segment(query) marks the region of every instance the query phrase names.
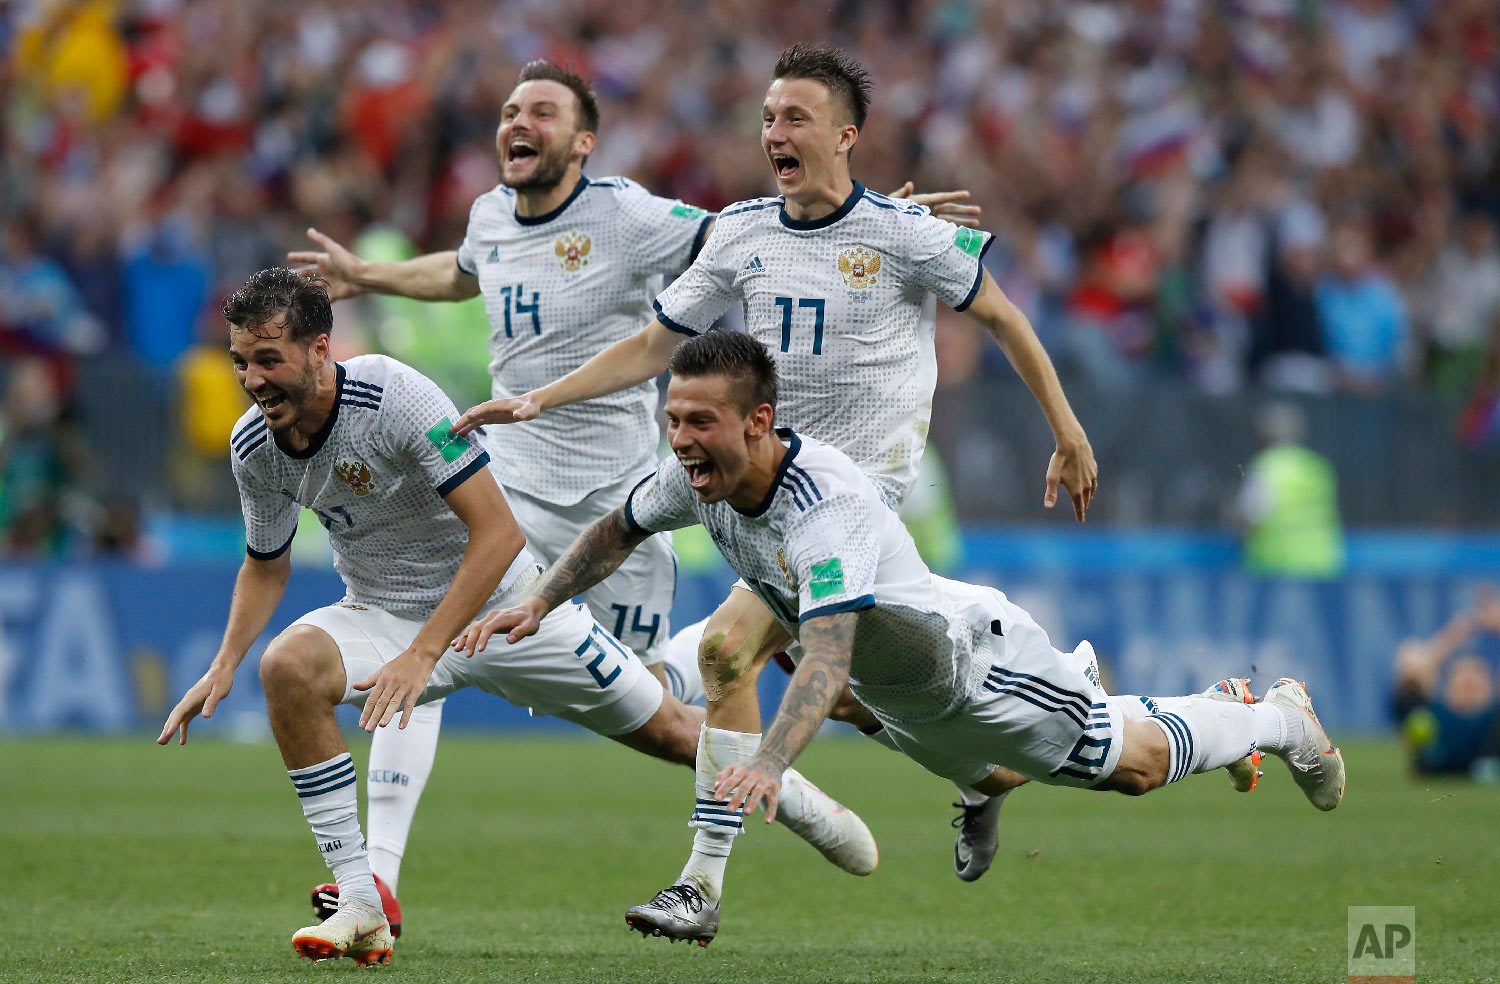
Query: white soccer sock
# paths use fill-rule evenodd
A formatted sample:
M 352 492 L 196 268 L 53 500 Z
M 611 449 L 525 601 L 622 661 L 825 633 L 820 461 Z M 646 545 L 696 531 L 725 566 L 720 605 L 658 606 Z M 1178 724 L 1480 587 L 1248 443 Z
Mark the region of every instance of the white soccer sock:
M 744 829 L 742 812 L 729 810 L 727 801 L 714 796 L 715 777 L 724 767 L 749 760 L 758 748 L 761 735 L 712 729 L 704 725 L 701 730 L 696 759 L 696 805 L 688 826 L 695 828 L 692 853 L 678 880 L 692 883 L 709 902 L 716 902 L 722 894 L 723 875 L 734 839 Z
M 1170 755 L 1167 782 L 1175 782 L 1190 774 L 1206 772 L 1221 768 L 1251 753 L 1257 746 L 1256 717 L 1252 706 L 1200 696 L 1154 698 L 1158 710 L 1146 718 L 1159 726 L 1166 735 Z
M 1257 745 L 1260 749 L 1275 754 L 1285 753 L 1300 745 L 1304 730 L 1304 723 L 1300 714 L 1292 713 L 1278 702 L 1267 702 L 1263 701 L 1251 706 L 1255 715 Z
M 406 729 L 399 729 L 394 725 L 376 729 L 371 744 L 366 782 L 368 799 L 367 816 L 369 863 L 373 873 L 381 878 L 393 893 L 397 892 L 401 863 L 417 806 L 432 770 L 440 730 L 444 698 L 416 707 Z
M 707 620 L 705 619 L 686 628 L 671 637 L 664 646 L 662 664 L 668 680 L 668 690 L 685 704 L 699 704 L 705 701 L 705 693 L 698 657 L 699 646 Z
M 357 898 L 379 909 L 381 904 L 368 864 L 365 843 L 359 826 L 356 773 L 350 754 L 345 752 L 333 758 L 309 767 L 288 771 L 317 844 L 340 889 L 340 899 Z

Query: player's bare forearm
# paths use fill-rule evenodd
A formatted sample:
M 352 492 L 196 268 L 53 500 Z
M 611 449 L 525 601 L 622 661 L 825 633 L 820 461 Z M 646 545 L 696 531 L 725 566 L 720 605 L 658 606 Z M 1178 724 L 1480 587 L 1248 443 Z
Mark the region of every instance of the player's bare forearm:
M 1007 298 L 989 274 L 985 273 L 978 293 L 967 311 L 995 340 L 1037 400 L 1060 446 L 1084 440 L 1084 432 L 1068 402 L 1052 363 L 1025 314 Z
M 478 295 L 480 290 L 477 278 L 465 272 L 457 265 L 457 251 L 445 251 L 394 262 L 360 262 L 354 282 L 365 291 L 401 296 L 424 301 L 461 301 Z
M 473 619 L 490 598 L 526 542 L 497 483 L 487 469 L 481 468 L 448 493 L 444 501 L 468 527 L 468 542 L 453 581 L 413 642 L 411 648 L 436 663 L 451 642 Z
M 857 613 L 846 612 L 812 618 L 801 626 L 800 641 L 805 653 L 789 683 L 777 713 L 753 760 L 754 767 L 769 775 L 778 776 L 790 766 L 812 740 L 848 683 Z
M 670 330 L 658 320 L 654 319 L 639 332 L 610 346 L 570 373 L 530 394 L 540 410 L 577 403 L 626 389 L 657 377 L 665 370 L 673 352 L 686 336 Z
M 250 647 L 264 630 L 283 596 L 291 568 L 289 550 L 275 558 L 263 560 L 247 555 L 237 575 L 225 631 L 215 661 L 233 670 L 243 659 Z
M 994 338 L 1036 399 L 1053 431 L 1056 447 L 1047 468 L 1044 507 L 1051 509 L 1056 503 L 1058 486 L 1066 488 L 1072 501 L 1076 519 L 1082 523 L 1097 486 L 1098 470 L 1087 436 L 1068 402 L 1051 361 L 1024 314 L 1003 293 L 987 272 L 982 275 L 980 288 L 968 311 Z
M 548 611 L 591 588 L 613 573 L 649 535 L 631 527 L 622 505 L 593 523 L 583 531 L 561 558 L 549 568 L 534 594 L 546 604 Z
M 435 664 L 458 634 L 471 622 L 494 593 L 502 578 L 526 543 L 524 536 L 512 521 L 508 529 L 498 528 L 477 533 L 471 529 L 469 541 L 453 580 L 441 601 L 410 646 Z

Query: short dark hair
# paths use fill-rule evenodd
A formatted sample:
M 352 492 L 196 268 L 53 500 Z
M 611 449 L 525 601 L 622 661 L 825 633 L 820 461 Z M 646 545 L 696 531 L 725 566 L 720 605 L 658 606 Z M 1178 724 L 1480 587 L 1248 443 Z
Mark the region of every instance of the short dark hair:
M 327 281 L 315 274 L 298 272 L 284 267 L 272 267 L 257 272 L 225 301 L 221 313 L 226 320 L 237 328 L 254 330 L 258 337 L 275 338 L 284 336 L 304 345 L 332 331 L 332 311 Z M 284 320 L 271 331 L 257 331 L 284 313 Z
M 745 332 L 716 328 L 688 340 L 676 349 L 667 366 L 673 377 L 698 377 L 716 375 L 728 377 L 732 385 L 731 393 L 741 412 L 747 414 L 761 404 L 776 406 L 778 396 L 776 366 L 763 344 Z
M 578 118 L 584 130 L 597 133 L 600 123 L 600 118 L 597 95 L 591 81 L 566 66 L 546 59 L 537 59 L 524 65 L 517 79 L 516 85 L 535 80 L 543 80 L 556 82 L 568 88 L 574 95 L 577 102 Z
M 786 78 L 815 80 L 822 83 L 834 98 L 843 102 L 857 128 L 863 129 L 868 113 L 871 84 L 870 74 L 856 59 L 835 46 L 821 42 L 808 44 L 799 43 L 784 51 L 780 56 L 773 71 L 773 81 Z

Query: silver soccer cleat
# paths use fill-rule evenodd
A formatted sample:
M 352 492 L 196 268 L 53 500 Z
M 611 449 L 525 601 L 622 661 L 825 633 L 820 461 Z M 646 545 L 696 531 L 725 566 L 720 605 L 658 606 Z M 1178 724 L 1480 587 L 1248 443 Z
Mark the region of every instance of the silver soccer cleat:
M 998 818 L 1005 796 L 991 796 L 981 803 L 975 804 L 957 802 L 952 805 L 963 811 L 951 824 L 958 830 L 954 846 L 954 863 L 957 876 L 967 882 L 975 881 L 989 870 L 998 846 Z
M 719 904 L 710 906 L 695 886 L 684 882 L 660 891 L 650 902 L 635 906 L 627 910 L 625 921 L 629 927 L 641 933 L 643 937 L 654 936 L 665 937 L 674 942 L 679 939 L 696 941 L 703 948 L 716 936 L 719 923 Z
M 1345 791 L 1346 777 L 1341 751 L 1332 744 L 1316 715 L 1304 684 L 1289 678 L 1281 678 L 1264 694 L 1263 701 L 1274 701 L 1285 706 L 1290 713 L 1303 716 L 1303 735 L 1298 747 L 1279 756 L 1286 762 L 1294 780 L 1315 807 L 1323 811 L 1331 811 L 1341 803 Z

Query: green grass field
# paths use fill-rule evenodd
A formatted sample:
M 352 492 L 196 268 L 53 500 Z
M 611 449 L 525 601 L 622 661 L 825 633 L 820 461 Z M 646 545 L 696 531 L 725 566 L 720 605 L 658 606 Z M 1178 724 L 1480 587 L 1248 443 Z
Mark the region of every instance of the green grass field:
M 809 776 L 862 813 L 882 843 L 881 868 L 866 880 L 839 873 L 780 827 L 753 824 L 731 861 L 722 931 L 709 949 L 642 939 L 623 926 L 622 911 L 670 882 L 687 851 L 690 774 L 597 740 L 446 736 L 409 848 L 401 885 L 406 930 L 392 966 L 369 973 L 420 981 L 734 982 L 739 981 L 1257 981 L 1345 981 L 1347 905 L 1417 905 L 1418 981 L 1500 980 L 1499 788 L 1407 780 L 1394 744 L 1347 745 L 1351 785 L 1344 806 L 1329 816 L 1313 811 L 1276 761 L 1254 794 L 1235 795 L 1221 776 L 1198 777 L 1142 799 L 1031 786 L 1013 797 L 1002 814 L 1000 855 L 984 880 L 964 885 L 951 872 L 950 787 L 890 752 L 857 740 L 820 739 L 800 763 Z M 0 981 L 326 981 L 356 972 L 348 960 L 312 965 L 294 958 L 288 939 L 310 916 L 306 891 L 325 874 L 273 747 L 204 741 L 160 749 L 145 739 L 0 741 Z

